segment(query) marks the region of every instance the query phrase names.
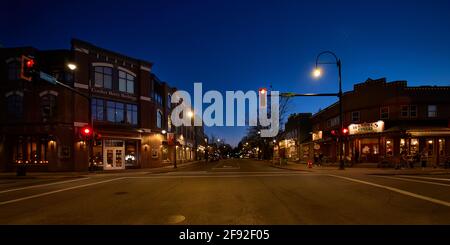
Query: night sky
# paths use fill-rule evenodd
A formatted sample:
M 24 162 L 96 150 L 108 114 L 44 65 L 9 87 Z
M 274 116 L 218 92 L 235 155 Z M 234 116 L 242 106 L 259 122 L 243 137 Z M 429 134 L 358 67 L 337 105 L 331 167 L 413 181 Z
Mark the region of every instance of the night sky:
M 41 49 L 70 48 L 70 38 L 75 37 L 130 56 L 154 62 L 154 71 L 160 79 L 180 89 L 192 90 L 192 82 L 203 82 L 204 90 L 255 90 L 272 85 L 274 90 L 300 92 L 337 92 L 337 69 L 331 65 L 325 67 L 325 76 L 319 80 L 312 79 L 310 74 L 317 54 L 324 50 L 333 50 L 342 60 L 344 91 L 352 89 L 353 84 L 365 81 L 368 77 L 373 78 L 387 77 L 388 81 L 407 80 L 410 86 L 427 85 L 450 85 L 450 1 L 274 1 L 130 1 L 29 1 L 15 0 L 2 3 L 0 14 L 1 23 L 0 44 L 4 47 L 31 45 Z M 291 105 L 291 112 L 316 112 L 336 101 L 337 98 L 297 98 Z M 207 128 L 206 132 L 225 139 L 227 143 L 236 144 L 245 133 L 247 128 L 216 128 Z

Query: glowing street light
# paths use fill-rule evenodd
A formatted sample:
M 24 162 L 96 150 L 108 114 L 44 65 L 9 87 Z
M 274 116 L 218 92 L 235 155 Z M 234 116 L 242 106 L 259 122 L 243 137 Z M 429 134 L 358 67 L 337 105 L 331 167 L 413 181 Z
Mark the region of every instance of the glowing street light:
M 73 71 L 77 69 L 77 67 L 74 63 L 71 63 L 67 64 L 67 67 L 71 70 Z
M 162 134 L 166 134 L 167 133 L 166 130 L 162 130 L 161 132 Z
M 192 111 L 188 111 L 190 112 L 187 112 L 187 116 L 190 118 L 191 118 L 195 115 L 194 114 Z
M 320 68 L 316 67 L 313 71 L 312 74 L 314 78 L 318 78 L 322 76 L 322 70 Z

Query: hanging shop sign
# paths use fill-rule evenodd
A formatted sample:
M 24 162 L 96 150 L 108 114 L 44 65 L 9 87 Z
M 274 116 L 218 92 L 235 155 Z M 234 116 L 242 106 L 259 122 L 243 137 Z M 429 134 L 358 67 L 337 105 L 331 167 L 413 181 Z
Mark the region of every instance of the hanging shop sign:
M 384 131 L 384 122 L 382 121 L 379 121 L 370 123 L 354 124 L 350 124 L 348 128 L 349 130 L 349 134 L 352 135 L 358 134 L 375 133 L 379 133 Z

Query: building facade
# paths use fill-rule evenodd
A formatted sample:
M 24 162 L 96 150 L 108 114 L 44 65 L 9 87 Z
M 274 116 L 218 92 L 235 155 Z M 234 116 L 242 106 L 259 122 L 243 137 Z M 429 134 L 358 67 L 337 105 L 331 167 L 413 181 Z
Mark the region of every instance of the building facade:
M 93 166 L 97 169 L 112 170 L 117 169 L 158 167 L 174 163 L 176 145 L 164 144 L 167 140 L 167 134 L 176 130 L 170 123 L 171 95 L 176 89 L 161 81 L 152 72 L 152 63 L 104 49 L 83 41 L 73 39 L 70 50 L 61 50 L 41 51 L 30 47 L 0 49 L 2 63 L 0 67 L 2 84 L 0 86 L 2 112 L 0 118 L 1 128 L 0 151 L 0 169 L 4 171 L 13 171 L 18 165 L 26 164 L 29 170 L 46 171 L 84 171 Z M 53 76 L 61 82 L 85 96 L 76 93 L 67 88 L 36 79 L 31 82 L 20 79 L 20 57 L 23 55 L 34 57 L 39 69 Z M 81 134 L 81 129 L 86 126 L 91 127 L 95 133 L 94 140 L 86 142 Z M 181 130 L 179 136 L 194 139 L 188 135 L 188 130 Z M 70 70 L 66 64 L 76 65 L 76 70 Z M 196 157 L 184 157 L 185 162 Z
M 276 142 L 274 155 L 288 160 L 297 162 L 306 161 L 310 156 L 312 154 L 310 145 L 312 128 L 311 121 L 312 113 L 298 113 L 289 115 L 287 122 L 286 122 L 284 131 L 281 136 Z
M 450 155 L 450 86 L 431 86 L 409 87 L 405 81 L 386 82 L 385 78 L 375 80 L 369 79 L 363 83 L 354 85 L 354 90 L 344 93 L 342 100 L 344 113 L 343 118 L 344 127 L 348 129 L 348 133 L 344 137 L 344 159 L 349 162 L 357 163 L 366 162 L 378 163 L 383 161 L 392 162 L 398 162 L 402 158 L 412 162 L 419 155 L 427 158 L 427 163 L 433 167 L 442 164 Z M 312 119 L 313 129 L 313 147 L 316 155 L 322 153 L 327 161 L 336 162 L 339 158 L 337 137 L 333 134 L 341 132 L 339 118 L 339 105 L 336 103 L 313 115 Z

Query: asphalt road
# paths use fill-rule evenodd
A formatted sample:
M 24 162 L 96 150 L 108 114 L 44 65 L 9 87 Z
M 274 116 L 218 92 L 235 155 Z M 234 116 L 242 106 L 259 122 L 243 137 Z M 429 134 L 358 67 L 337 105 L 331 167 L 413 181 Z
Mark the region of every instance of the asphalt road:
M 250 160 L 224 160 L 219 162 L 198 164 L 172 171 L 135 172 L 86 175 L 72 178 L 48 181 L 30 180 L 16 180 L 0 181 L 0 224 L 450 224 L 450 176 L 446 175 L 434 176 L 397 176 L 369 175 L 363 172 L 339 171 L 326 171 L 318 172 L 282 170 L 270 167 L 267 162 Z

